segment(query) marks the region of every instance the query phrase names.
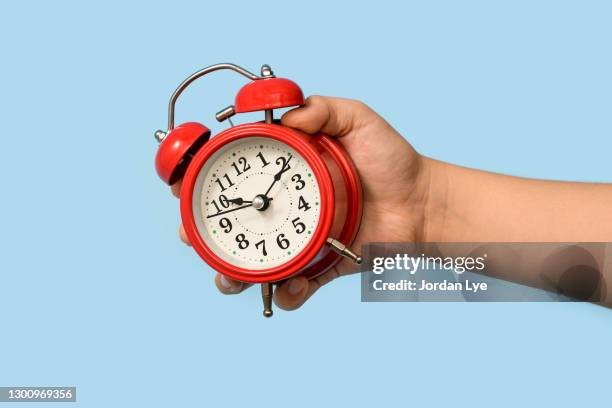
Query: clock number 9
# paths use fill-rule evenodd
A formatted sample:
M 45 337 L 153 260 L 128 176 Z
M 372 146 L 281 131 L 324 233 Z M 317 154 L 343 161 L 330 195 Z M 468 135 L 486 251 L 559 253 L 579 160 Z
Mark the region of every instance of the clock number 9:
M 283 233 L 280 233 L 277 238 L 277 242 L 278 246 L 282 249 L 286 249 L 289 247 L 290 243 Z
M 305 186 L 306 182 L 302 180 L 302 178 L 300 174 L 296 174 L 291 177 L 291 179 L 292 181 L 297 183 L 296 187 L 294 188 L 297 190 L 302 190 Z
M 225 233 L 227 233 L 231 232 L 232 228 L 232 225 L 229 219 L 227 218 L 222 218 L 219 222 L 220 227 L 223 228 Z
M 238 243 L 238 247 L 241 249 L 245 249 L 249 246 L 249 242 L 250 241 L 246 240 L 245 235 L 241 233 L 242 234 L 238 234 L 235 239 Z

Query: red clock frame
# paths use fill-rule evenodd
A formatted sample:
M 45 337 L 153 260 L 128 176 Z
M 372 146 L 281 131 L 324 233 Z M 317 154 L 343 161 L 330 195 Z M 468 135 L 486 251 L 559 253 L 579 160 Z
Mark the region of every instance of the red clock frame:
M 253 283 L 278 282 L 295 275 L 302 275 L 310 279 L 317 277 L 331 268 L 339 261 L 340 257 L 325 244 L 328 237 L 334 238 L 347 245 L 351 244 L 359 228 L 362 210 L 362 191 L 358 174 L 350 158 L 338 142 L 323 134 L 309 135 L 294 129 L 274 124 L 258 123 L 248 123 L 227 129 L 211 139 L 195 154 L 186 171 L 181 189 L 181 216 L 186 233 L 194 248 L 201 258 L 217 271 L 237 280 Z M 208 247 L 197 229 L 193 205 L 193 193 L 197 177 L 206 161 L 223 146 L 235 140 L 250 137 L 265 137 L 277 140 L 288 145 L 302 155 L 311 168 L 318 183 L 321 196 L 320 215 L 319 221 L 311 239 L 303 250 L 286 263 L 275 267 L 261 270 L 254 270 L 236 267 L 220 258 Z

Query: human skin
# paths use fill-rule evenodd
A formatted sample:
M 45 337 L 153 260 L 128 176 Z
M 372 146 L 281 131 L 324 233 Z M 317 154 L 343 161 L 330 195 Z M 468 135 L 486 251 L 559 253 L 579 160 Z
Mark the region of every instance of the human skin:
M 470 169 L 438 161 L 421 155 L 385 120 L 363 103 L 346 99 L 317 96 L 308 97 L 305 105 L 288 112 L 282 117 L 282 124 L 312 134 L 321 132 L 337 138 L 351 157 L 360 174 L 363 190 L 363 215 L 360 229 L 352 247 L 357 248 L 367 242 L 612 242 L 612 185 L 606 184 L 547 181 L 519 178 Z M 290 310 L 298 308 L 319 289 L 336 278 L 357 271 L 350 261 L 342 259 L 332 270 L 310 281 L 303 277 L 292 278 L 277 286 L 274 293 L 275 302 L 281 309 Z M 223 294 L 238 294 L 252 285 L 217 274 L 214 282 Z M 536 285 L 539 279 L 534 270 L 531 276 L 504 276 L 520 283 Z M 604 272 L 603 281 L 612 282 L 612 268 Z M 189 245 L 189 241 L 181 225 L 179 232 L 181 239 Z M 172 191 L 178 198 L 180 182 L 172 186 Z

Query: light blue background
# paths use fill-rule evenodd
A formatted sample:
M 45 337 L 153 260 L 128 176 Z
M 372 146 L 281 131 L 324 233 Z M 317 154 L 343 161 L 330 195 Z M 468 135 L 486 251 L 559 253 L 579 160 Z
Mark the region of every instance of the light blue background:
M 84 2 L 5 2 L 1 7 L 1 117 L 0 172 L 3 176 L 0 222 L 0 385 L 77 385 L 79 407 L 183 406 L 509 406 L 610 406 L 612 311 L 588 304 L 361 304 L 358 275 L 339 280 L 322 290 L 302 310 L 262 319 L 258 291 L 225 298 L 213 288 L 211 270 L 177 238 L 178 204 L 154 173 L 154 130 L 165 126 L 167 97 L 183 78 L 202 66 L 231 60 L 255 71 L 262 62 L 301 84 L 306 94 L 329 94 L 361 99 L 379 111 L 422 153 L 442 160 L 494 171 L 541 178 L 611 181 L 612 9 L 609 2 L 567 1 L 360 2 L 148 2 L 136 3 L 104 1 L 95 5 Z M 178 121 L 199 120 L 218 130 L 213 113 L 230 102 L 243 80 L 227 72 L 197 83 L 178 104 Z

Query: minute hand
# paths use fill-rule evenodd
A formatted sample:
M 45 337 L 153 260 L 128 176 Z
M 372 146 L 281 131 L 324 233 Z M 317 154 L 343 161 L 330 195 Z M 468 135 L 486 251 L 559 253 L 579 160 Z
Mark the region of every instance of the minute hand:
M 281 170 L 274 175 L 274 179 L 272 183 L 264 195 L 266 197 L 268 197 L 268 195 L 271 190 L 275 184 L 275 183 L 279 181 L 283 173 L 289 170 L 289 163 L 293 156 L 291 155 Z
M 213 214 L 209 215 L 205 218 L 210 218 L 221 215 L 229 213 L 235 211 L 252 206 L 252 203 L 245 205 L 227 210 L 223 211 Z

